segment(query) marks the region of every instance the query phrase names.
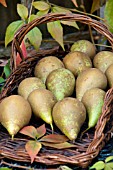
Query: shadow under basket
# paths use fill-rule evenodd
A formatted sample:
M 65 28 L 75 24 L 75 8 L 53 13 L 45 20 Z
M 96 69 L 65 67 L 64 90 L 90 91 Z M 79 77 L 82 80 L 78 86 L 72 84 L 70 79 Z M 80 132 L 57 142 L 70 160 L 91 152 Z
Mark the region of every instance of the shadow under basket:
M 110 43 L 113 49 L 113 36 L 108 30 L 106 26 L 98 21 L 84 15 L 74 14 L 49 14 L 36 19 L 28 24 L 25 25 L 18 30 L 14 38 L 12 43 L 12 47 L 11 66 L 12 72 L 6 82 L 0 95 L 0 101 L 2 101 L 4 97 L 8 96 L 12 94 L 17 94 L 17 89 L 19 84 L 24 78 L 32 76 L 34 71 L 34 67 L 39 60 L 43 57 L 50 55 L 54 55 L 62 59 L 62 57 L 70 51 L 70 45 L 65 45 L 65 51 L 62 50 L 58 45 L 51 49 L 40 50 L 37 52 L 31 52 L 29 56 L 24 60 L 21 63 L 17 68 L 16 65 L 16 57 L 18 52 L 23 59 L 23 55 L 20 46 L 21 43 L 26 34 L 32 29 L 40 24 L 46 23 L 58 20 L 62 20 L 77 21 L 83 24 L 89 25 L 98 33 L 107 38 L 108 42 Z M 100 151 L 111 138 L 111 134 L 113 130 L 112 126 L 113 124 L 113 89 L 109 89 L 106 94 L 103 107 L 101 116 L 97 123 L 96 127 L 91 129 L 85 133 L 82 139 L 80 141 L 79 135 L 77 139 L 74 143 L 76 147 L 67 149 L 60 149 L 60 150 L 48 147 L 43 147 L 39 153 L 36 157 L 34 161 L 36 163 L 40 163 L 44 164 L 48 166 L 55 165 L 69 164 L 79 166 L 83 168 L 87 168 L 94 158 L 98 155 Z M 26 162 L 26 163 L 30 162 L 30 158 L 25 149 L 25 144 L 28 139 L 26 136 L 24 137 L 18 133 L 12 141 L 7 131 L 0 125 L 0 159 L 4 159 L 8 158 L 9 160 L 13 160 L 19 162 Z M 37 127 L 39 126 L 35 121 L 35 125 L 32 119 L 30 123 Z M 47 134 L 51 133 L 51 129 L 47 125 Z M 88 126 L 84 124 L 82 131 Z M 56 127 L 55 132 L 60 133 Z

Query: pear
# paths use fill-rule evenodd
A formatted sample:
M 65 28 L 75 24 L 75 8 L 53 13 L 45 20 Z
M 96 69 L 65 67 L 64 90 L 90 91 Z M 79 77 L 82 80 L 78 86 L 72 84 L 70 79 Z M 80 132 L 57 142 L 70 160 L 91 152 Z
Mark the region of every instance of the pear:
M 96 88 L 96 87 L 104 90 L 105 88 L 106 90 L 107 84 L 107 79 L 104 73 L 100 70 L 96 68 L 90 68 L 86 70 L 79 74 L 79 75 L 76 80 L 76 98 L 80 100 L 80 102 L 83 96 L 86 91 L 92 88 Z
M 51 125 L 52 130 L 53 130 L 52 119 L 52 114 L 51 116 L 53 106 L 54 106 L 56 102 L 57 102 L 55 97 L 54 97 L 53 93 L 46 89 L 37 89 L 30 93 L 29 97 L 28 95 L 28 100 L 30 104 L 32 109 L 35 116 L 40 118 L 47 123 Z
M 113 87 L 113 64 L 111 64 L 107 69 L 105 73 L 106 77 L 107 77 L 108 83 L 110 88 Z
M 63 59 L 63 62 L 66 68 L 70 70 L 75 76 L 76 77 L 83 71 L 87 69 L 92 67 L 92 63 L 91 60 L 88 55 L 82 52 L 78 51 L 76 51 L 68 53 Z
M 104 74 L 105 72 L 110 65 L 113 64 L 113 52 L 107 51 L 100 51 L 100 52 L 96 54 L 93 60 L 94 67 L 100 69 Z
M 102 112 L 102 107 L 104 103 L 105 93 L 106 95 L 105 91 L 101 90 L 103 89 L 96 88 L 92 88 L 92 89 L 86 91 L 83 96 L 82 98 L 82 102 L 84 105 L 86 109 L 88 116 L 89 121 L 88 122 L 88 126 L 87 130 L 95 126 L 98 120 L 99 119 Z
M 29 95 L 32 91 L 36 89 L 43 88 L 45 89 L 47 87 L 45 85 L 39 78 L 35 77 L 27 77 L 29 78 L 24 78 L 26 79 L 22 80 L 18 87 L 18 94 L 22 96 L 26 99 L 27 99 Z
M 18 95 L 11 95 L 11 96 L 4 98 L 0 104 L 0 119 L 1 123 L 7 130 L 12 137 L 13 138 L 21 128 L 28 124 L 31 118 L 32 112 L 31 107 L 27 100 L 26 100 L 22 97 Z
M 73 93 L 75 85 L 75 78 L 73 74 L 70 70 L 63 68 L 59 68 L 61 69 L 57 69 L 51 72 L 48 76 L 46 82 L 47 89 L 48 89 L 53 93 L 57 100 L 57 101 L 61 100 L 65 97 L 71 96 Z
M 43 82 L 44 84 L 46 81 L 46 79 L 50 72 L 56 69 L 60 68 L 64 68 L 64 65 L 62 61 L 56 57 L 54 56 L 48 56 L 43 58 L 36 64 L 34 72 L 35 77 L 36 77 L 40 78 Z
M 56 125 L 61 131 L 63 133 L 71 140 L 75 140 L 77 137 L 80 131 L 81 127 L 85 121 L 86 117 L 86 110 L 82 102 L 81 103 L 78 99 L 70 97 L 67 97 L 57 102 L 53 108 L 52 115 L 54 122 Z
M 86 54 L 91 58 L 89 59 L 93 59 L 96 53 L 96 48 L 94 44 L 87 40 L 79 40 L 77 41 L 72 45 L 70 50 L 72 51 L 70 52 L 76 51 L 80 51 Z

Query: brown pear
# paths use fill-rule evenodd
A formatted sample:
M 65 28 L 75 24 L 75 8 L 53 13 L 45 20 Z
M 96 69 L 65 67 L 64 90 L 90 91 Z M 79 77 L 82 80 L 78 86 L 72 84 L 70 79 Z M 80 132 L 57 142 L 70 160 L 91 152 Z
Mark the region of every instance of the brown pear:
M 81 127 L 83 124 L 86 118 L 86 110 L 82 102 L 81 103 L 78 99 L 70 97 L 67 97 L 62 100 L 57 102 L 53 108 L 53 112 L 52 113 L 53 119 L 56 125 L 62 132 L 63 133 L 71 140 L 75 140 L 77 138 L 78 134 L 80 131 Z
M 24 78 L 26 79 L 22 80 L 18 87 L 18 94 L 22 96 L 26 99 L 27 99 L 29 95 L 32 91 L 36 89 L 43 88 L 45 89 L 47 87 L 45 85 L 39 78 L 35 77 L 27 77 L 29 78 Z
M 28 100 L 30 104 L 32 109 L 35 116 L 40 118 L 47 123 L 51 125 L 52 130 L 53 130 L 52 121 L 52 109 L 56 102 L 57 102 L 55 97 L 54 97 L 53 93 L 48 90 L 44 89 L 37 89 L 30 93 L 29 97 L 28 95 Z
M 43 58 L 36 64 L 34 72 L 35 77 L 36 77 L 40 78 L 43 82 L 44 84 L 46 81 L 46 79 L 50 72 L 51 72 L 56 69 L 60 68 L 64 68 L 64 65 L 62 61 L 56 57 L 54 56 L 48 56 Z
M 31 118 L 32 113 L 30 104 L 29 104 L 27 100 L 26 100 L 22 97 L 18 95 L 11 95 L 11 96 L 4 98 L 0 104 L 0 119 L 1 123 L 7 130 L 12 137 L 13 138 L 21 128 L 28 124 Z

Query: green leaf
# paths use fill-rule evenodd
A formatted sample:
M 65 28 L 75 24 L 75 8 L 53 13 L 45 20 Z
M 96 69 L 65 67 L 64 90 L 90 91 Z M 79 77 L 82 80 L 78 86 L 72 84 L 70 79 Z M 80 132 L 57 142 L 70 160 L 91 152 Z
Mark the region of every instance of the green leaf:
M 34 47 L 38 52 L 38 50 L 41 44 L 42 38 L 42 34 L 40 30 L 36 27 L 35 27 L 30 31 L 28 32 L 26 36 L 29 40 L 30 42 Z
M 31 14 L 29 18 L 29 22 L 30 22 L 37 18 L 38 16 L 34 14 Z
M 5 79 L 1 77 L 0 78 L 0 84 L 6 81 L 5 80 Z
M 74 21 L 61 21 L 62 24 L 75 27 L 76 29 L 80 29 L 79 28 L 76 22 Z
M 76 147 L 76 146 L 67 142 L 61 143 L 56 143 L 58 144 L 47 142 L 41 142 L 42 145 L 52 147 L 58 149 L 63 149 Z
M 107 164 L 105 164 L 104 170 L 113 170 L 112 167 L 111 167 Z
M 26 7 L 22 4 L 17 4 L 17 11 L 20 17 L 25 20 L 28 18 L 28 11 L 27 7 Z
M 50 134 L 51 135 L 47 135 L 40 139 L 41 142 L 45 142 L 56 143 L 62 143 L 68 141 L 69 139 L 64 135 Z
M 42 147 L 41 143 L 40 143 L 36 141 L 28 141 L 25 146 L 25 148 L 29 155 L 31 159 L 31 162 L 32 164 L 36 156 L 39 152 Z
M 55 40 L 60 44 L 64 51 L 63 37 L 63 29 L 61 25 L 60 21 L 53 21 L 55 22 L 51 22 L 47 23 L 47 27 L 48 31 Z
M 20 20 L 12 22 L 8 27 L 7 26 L 5 37 L 5 48 L 8 44 L 9 43 L 13 40 L 14 36 L 14 35 L 19 28 L 24 24 L 24 21 Z
M 45 124 L 43 124 L 43 125 L 37 128 L 37 138 L 39 138 L 43 136 L 46 132 Z
M 102 161 L 99 161 L 97 162 L 92 166 L 89 168 L 92 169 L 100 170 L 104 169 L 105 165 L 106 164 Z
M 110 156 L 106 158 L 105 161 L 106 163 L 112 160 L 113 160 L 113 156 Z
M 63 14 L 69 13 L 73 13 L 69 10 L 61 7 L 52 7 L 52 12 L 55 13 L 65 13 Z
M 109 30 L 113 33 L 113 0 L 107 0 L 106 5 L 105 3 L 104 17 L 105 19 Z
M 91 9 L 91 13 L 93 13 L 100 8 L 100 0 L 93 0 L 93 3 Z
M 46 10 L 50 8 L 50 6 L 48 5 L 49 4 L 43 1 L 35 1 L 37 2 L 33 2 L 33 5 L 36 9 L 44 11 L 42 10 Z
M 113 162 L 109 162 L 111 163 L 107 163 L 108 166 L 112 168 L 113 168 Z
M 1 167 L 0 170 L 13 170 L 11 168 L 3 167 Z
M 4 69 L 5 77 L 8 78 L 11 73 L 10 64 L 10 60 L 4 67 Z
M 59 167 L 60 169 L 61 170 L 73 170 L 67 166 L 64 165 Z
M 35 14 L 39 17 L 44 15 L 48 13 L 49 11 L 49 9 L 45 10 L 41 11 L 41 10 L 36 13 L 38 14 Z
M 26 135 L 34 139 L 36 138 L 37 134 L 37 129 L 33 126 L 27 126 L 23 128 L 19 131 L 22 135 L 23 134 Z

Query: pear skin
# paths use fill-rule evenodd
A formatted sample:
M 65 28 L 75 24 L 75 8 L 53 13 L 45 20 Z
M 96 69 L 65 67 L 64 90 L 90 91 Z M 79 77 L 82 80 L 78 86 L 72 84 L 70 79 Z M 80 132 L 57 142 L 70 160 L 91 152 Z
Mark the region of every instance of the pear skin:
M 101 89 L 97 88 L 93 88 L 91 89 L 86 91 L 82 99 L 82 103 L 83 103 L 86 109 L 88 116 L 88 129 L 89 129 L 95 126 L 102 112 L 102 107 L 104 103 L 105 93 L 106 92 Z
M 63 133 L 71 140 L 75 140 L 77 138 L 78 134 L 80 131 L 81 127 L 83 124 L 86 118 L 86 110 L 82 102 L 81 103 L 78 99 L 70 97 L 67 97 L 57 102 L 53 108 L 52 114 L 54 122 L 56 125 L 61 131 Z
M 0 104 L 0 119 L 1 123 L 7 130 L 12 137 L 13 138 L 21 128 L 28 124 L 31 118 L 32 113 L 30 104 L 29 104 L 27 100 L 26 100 L 22 97 L 18 95 L 11 95 L 11 96 L 4 98 Z
M 111 64 L 107 69 L 105 73 L 105 74 L 107 78 L 109 87 L 112 88 L 113 86 L 113 64 Z
M 61 69 L 57 69 L 51 72 L 48 76 L 46 82 L 47 89 L 51 91 L 54 95 L 56 97 L 57 101 L 61 100 L 65 97 L 71 96 L 73 93 L 75 85 L 75 78 L 73 74 L 70 70 L 63 68 L 59 68 Z
M 28 95 L 28 100 L 30 104 L 32 109 L 35 116 L 40 118 L 45 122 L 51 125 L 52 130 L 53 130 L 52 121 L 52 109 L 56 102 L 57 102 L 56 99 L 52 93 L 53 92 L 48 91 L 50 90 L 44 89 L 37 89 L 30 93 L 29 97 Z

